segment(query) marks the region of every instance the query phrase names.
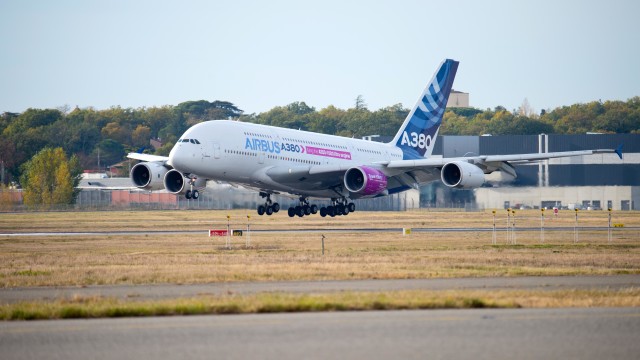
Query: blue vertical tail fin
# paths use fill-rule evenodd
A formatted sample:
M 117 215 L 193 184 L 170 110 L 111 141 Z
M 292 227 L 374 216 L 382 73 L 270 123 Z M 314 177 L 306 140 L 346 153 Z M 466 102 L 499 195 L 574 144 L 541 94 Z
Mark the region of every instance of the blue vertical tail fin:
M 403 152 L 403 159 L 415 159 L 426 158 L 431 155 L 433 148 L 451 90 L 459 62 L 449 59 L 445 59 L 442 63 L 430 82 L 425 89 L 414 107 L 408 115 L 403 124 L 391 143 L 400 148 Z

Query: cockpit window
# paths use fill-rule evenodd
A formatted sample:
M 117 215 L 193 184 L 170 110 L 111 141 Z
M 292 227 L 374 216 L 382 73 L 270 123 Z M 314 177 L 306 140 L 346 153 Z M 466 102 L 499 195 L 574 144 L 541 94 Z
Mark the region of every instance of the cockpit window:
M 190 142 L 193 144 L 195 144 L 195 140 L 194 139 L 190 139 Z
M 196 139 L 179 139 L 178 142 L 187 143 L 198 144 L 202 144 Z
M 196 139 L 194 139 L 194 140 L 196 144 L 200 144 L 200 142 Z

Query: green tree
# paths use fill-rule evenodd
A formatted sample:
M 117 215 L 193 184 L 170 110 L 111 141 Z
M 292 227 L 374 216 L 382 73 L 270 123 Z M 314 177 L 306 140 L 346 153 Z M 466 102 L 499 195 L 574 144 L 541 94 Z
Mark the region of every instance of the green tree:
M 111 139 L 104 139 L 96 145 L 94 151 L 91 155 L 91 158 L 96 161 L 94 164 L 97 164 L 98 158 L 100 163 L 98 170 L 103 170 L 107 166 L 112 165 L 119 162 L 123 160 L 126 154 L 124 147 L 121 143 Z
M 78 193 L 77 186 L 80 180 L 81 171 L 77 157 L 73 156 L 68 159 L 62 148 L 45 148 L 32 157 L 28 162 L 23 165 L 24 169 L 21 181 L 24 191 L 24 202 L 28 207 L 37 208 L 48 209 L 56 205 L 66 205 L 73 204 Z
M 138 125 L 132 134 L 132 145 L 137 146 L 135 147 L 146 146 L 150 143 L 149 142 L 151 132 L 151 130 L 148 126 L 142 125 Z

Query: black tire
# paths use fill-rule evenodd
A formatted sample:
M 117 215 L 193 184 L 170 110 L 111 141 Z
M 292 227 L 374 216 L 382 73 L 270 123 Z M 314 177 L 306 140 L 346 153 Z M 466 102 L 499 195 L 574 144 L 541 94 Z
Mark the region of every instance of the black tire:
M 312 214 L 316 214 L 318 211 L 318 206 L 314 204 L 310 206 L 311 215 Z
M 348 204 L 349 211 L 351 212 L 355 212 L 355 208 L 356 208 L 355 204 L 352 202 Z
M 260 216 L 264 215 L 264 214 L 266 210 L 264 205 L 259 205 L 257 208 L 257 212 Z
M 192 198 L 195 200 L 197 200 L 199 197 L 199 191 L 197 190 L 193 190 L 192 194 Z
M 336 210 L 334 206 L 331 206 L 327 207 L 327 214 L 331 217 L 335 217 L 336 215 Z
M 322 217 L 326 217 L 327 215 L 327 209 L 325 207 L 321 207 L 319 211 L 320 212 L 320 216 Z
M 296 215 L 299 217 L 303 217 L 305 213 L 304 210 L 304 208 L 300 206 L 296 206 Z
M 288 216 L 290 217 L 294 217 L 296 215 L 295 210 L 293 207 L 290 207 L 288 210 Z
M 346 215 L 345 216 L 349 214 L 350 212 L 349 207 L 347 206 L 345 206 L 342 212 L 342 215 Z
M 277 203 L 273 203 L 272 208 L 273 206 L 273 211 L 274 213 L 278 213 L 280 210 L 280 204 L 276 202 Z
M 342 204 L 340 204 L 336 206 L 336 215 L 344 215 L 345 206 Z
M 187 190 L 185 194 L 185 198 L 187 199 L 191 199 L 192 195 L 191 194 L 191 190 Z
M 310 215 L 311 213 L 311 211 L 310 206 L 306 205 L 303 206 L 304 214 L 306 215 Z
M 274 212 L 273 207 L 271 206 L 266 206 L 265 212 L 267 216 L 271 216 Z

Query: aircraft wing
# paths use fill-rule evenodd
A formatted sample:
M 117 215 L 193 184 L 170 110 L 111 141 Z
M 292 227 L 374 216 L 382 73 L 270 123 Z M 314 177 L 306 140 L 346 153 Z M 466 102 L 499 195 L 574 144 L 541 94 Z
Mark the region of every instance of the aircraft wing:
M 129 153 L 127 156 L 128 158 L 138 160 L 152 162 L 164 162 L 168 161 L 169 158 L 164 156 L 152 155 L 148 154 L 136 153 Z
M 560 152 L 522 154 L 504 155 L 489 155 L 469 157 L 430 159 L 406 160 L 398 160 L 378 163 L 389 169 L 394 169 L 404 171 L 420 170 L 426 168 L 434 168 L 441 167 L 450 162 L 460 161 L 470 163 L 475 165 L 482 169 L 487 174 L 497 170 L 501 170 L 506 172 L 515 177 L 515 171 L 511 165 L 521 163 L 540 161 L 556 158 L 580 156 L 609 153 L 616 153 L 622 160 L 622 145 L 615 149 L 604 149 Z

